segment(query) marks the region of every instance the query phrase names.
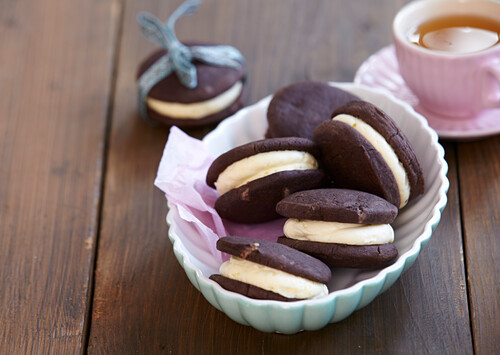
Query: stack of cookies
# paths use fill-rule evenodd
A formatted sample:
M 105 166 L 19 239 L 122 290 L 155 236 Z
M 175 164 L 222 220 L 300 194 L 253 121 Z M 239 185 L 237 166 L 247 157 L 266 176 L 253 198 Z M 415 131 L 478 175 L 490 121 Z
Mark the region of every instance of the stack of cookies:
M 399 252 L 394 245 L 394 231 L 391 225 L 401 209 L 424 192 L 424 178 L 418 159 L 409 141 L 391 118 L 376 106 L 340 89 L 318 82 L 302 82 L 280 89 L 272 99 L 267 112 L 268 126 L 265 139 L 237 147 L 223 154 L 214 161 L 207 175 L 207 184 L 217 189 L 220 195 L 215 207 L 221 217 L 240 223 L 258 223 L 281 217 L 287 217 L 282 236 L 274 243 L 245 238 L 221 239 L 217 246 L 221 250 L 234 256 L 221 267 L 221 275 L 213 275 L 212 279 L 226 289 L 244 294 L 249 297 L 279 300 L 291 300 L 319 297 L 325 294 L 316 283 L 325 284 L 331 276 L 322 269 L 329 267 L 368 268 L 381 267 L 395 260 Z M 283 266 L 296 263 L 314 265 L 316 276 Z M 288 280 L 290 287 L 315 290 L 305 293 L 284 291 L 282 280 Z M 294 275 L 267 281 L 269 274 L 276 275 L 275 269 Z M 275 259 L 284 258 L 288 262 L 270 262 L 268 257 L 254 256 L 269 252 Z M 261 274 L 261 268 L 272 268 L 265 274 Z M 236 243 L 239 247 L 231 248 L 227 244 Z M 296 276 L 309 281 L 295 281 Z M 248 260 L 259 265 L 248 264 Z

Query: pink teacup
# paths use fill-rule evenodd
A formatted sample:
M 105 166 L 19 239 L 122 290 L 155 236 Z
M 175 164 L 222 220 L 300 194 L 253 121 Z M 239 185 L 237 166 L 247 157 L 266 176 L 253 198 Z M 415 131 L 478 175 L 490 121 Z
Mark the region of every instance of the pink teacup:
M 415 44 L 410 41 L 409 34 L 416 26 L 432 18 L 451 15 L 471 14 L 491 18 L 500 22 L 500 2 L 473 0 L 460 1 L 440 0 L 423 0 L 409 3 L 398 12 L 393 23 L 393 34 L 395 42 L 396 52 L 401 74 L 409 87 L 419 99 L 421 106 L 444 117 L 455 118 L 473 116 L 482 110 L 494 107 L 500 107 L 500 43 L 485 49 L 469 53 L 458 53 L 429 49 Z

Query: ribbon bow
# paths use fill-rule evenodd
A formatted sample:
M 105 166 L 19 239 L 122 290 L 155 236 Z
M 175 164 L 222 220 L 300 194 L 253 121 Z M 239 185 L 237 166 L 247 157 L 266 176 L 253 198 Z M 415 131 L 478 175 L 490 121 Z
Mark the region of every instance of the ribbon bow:
M 148 94 L 152 87 L 169 75 L 175 72 L 181 83 L 188 88 L 195 88 L 197 84 L 196 66 L 192 63 L 194 59 L 214 66 L 218 66 L 234 68 L 240 68 L 245 59 L 237 49 L 231 46 L 186 46 L 177 39 L 174 28 L 176 22 L 180 17 L 194 13 L 200 5 L 200 1 L 196 0 L 183 2 L 173 13 L 165 24 L 152 14 L 142 12 L 138 16 L 138 22 L 140 23 L 142 32 L 149 40 L 158 44 L 167 50 L 166 54 L 158 59 L 152 66 L 142 74 L 138 80 L 139 98 L 138 97 L 139 109 L 139 114 L 148 121 L 146 99 Z

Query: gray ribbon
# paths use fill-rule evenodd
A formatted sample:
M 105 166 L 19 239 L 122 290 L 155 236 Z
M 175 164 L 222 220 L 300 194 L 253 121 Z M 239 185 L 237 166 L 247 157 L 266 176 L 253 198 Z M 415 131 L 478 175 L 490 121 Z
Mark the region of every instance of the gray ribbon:
M 174 72 L 185 87 L 194 89 L 197 85 L 197 77 L 196 68 L 192 61 L 197 60 L 215 66 L 235 68 L 240 68 L 244 60 L 240 52 L 235 48 L 231 46 L 186 46 L 177 39 L 174 28 L 176 20 L 183 16 L 194 13 L 200 5 L 200 1 L 196 0 L 183 2 L 174 12 L 170 17 L 165 24 L 152 14 L 142 12 L 138 16 L 138 22 L 140 23 L 142 32 L 149 40 L 158 44 L 167 50 L 167 53 L 150 66 L 138 79 L 138 107 L 140 115 L 147 121 L 152 122 L 147 115 L 147 110 L 146 99 L 149 92 L 157 83 Z

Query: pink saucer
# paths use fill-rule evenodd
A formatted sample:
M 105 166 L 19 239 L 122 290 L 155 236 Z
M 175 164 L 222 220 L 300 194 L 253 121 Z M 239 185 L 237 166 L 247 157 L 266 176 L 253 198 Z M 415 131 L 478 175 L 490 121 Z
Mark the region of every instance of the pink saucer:
M 444 139 L 465 140 L 477 139 L 498 134 L 500 133 L 500 108 L 487 109 L 478 113 L 475 117 L 451 119 L 443 117 L 435 113 L 431 112 L 419 105 L 418 98 L 409 90 L 400 74 L 395 52 L 394 46 L 390 45 L 380 50 L 368 58 L 358 69 L 353 82 L 372 87 L 377 87 L 386 89 L 391 92 L 394 96 L 412 105 L 414 109 L 425 117 L 432 128 L 438 133 L 439 137 Z

